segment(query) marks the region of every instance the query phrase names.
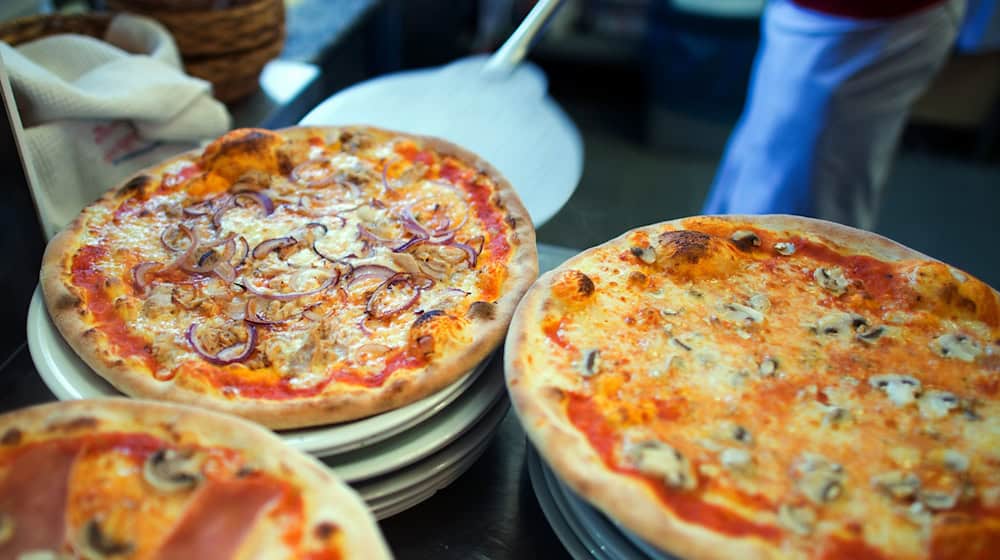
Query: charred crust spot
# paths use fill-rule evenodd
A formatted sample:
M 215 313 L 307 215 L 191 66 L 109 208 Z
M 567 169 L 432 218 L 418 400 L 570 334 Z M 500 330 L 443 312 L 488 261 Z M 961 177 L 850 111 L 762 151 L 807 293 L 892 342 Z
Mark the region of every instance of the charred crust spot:
M 93 429 L 97 427 L 99 421 L 95 418 L 90 416 L 82 416 L 65 422 L 61 422 L 50 425 L 48 429 L 51 431 L 62 431 L 66 432 L 84 429 Z
M 10 428 L 5 432 L 0 440 L 0 444 L 5 445 L 16 445 L 20 443 L 22 439 L 23 435 L 22 431 L 17 428 Z
M 590 297 L 596 290 L 594 283 L 587 275 L 580 271 L 573 269 L 563 270 L 554 280 L 553 285 L 553 294 L 560 299 L 567 301 L 582 301 Z
M 411 328 L 416 328 L 426 324 L 436 317 L 444 316 L 446 314 L 440 310 L 432 310 L 423 313 L 415 320 Z
M 660 246 L 664 248 L 671 258 L 685 260 L 690 263 L 696 263 L 702 258 L 706 256 L 709 251 L 712 236 L 703 232 L 685 230 L 670 231 L 660 234 L 657 240 Z
M 236 478 L 245 478 L 254 474 L 258 471 L 252 467 L 246 466 L 242 466 L 236 473 Z
M 148 175 L 143 174 L 132 178 L 117 191 L 116 195 L 120 197 L 129 196 L 136 192 L 142 192 L 144 188 L 152 183 L 152 178 Z
M 516 229 L 517 223 L 516 218 L 510 215 L 507 215 L 504 219 L 505 223 L 506 222 L 510 229 Z
M 339 530 L 339 526 L 332 522 L 325 521 L 318 524 L 314 527 L 314 536 L 318 539 L 324 541 L 328 539 Z
M 495 319 L 495 305 L 489 302 L 483 301 L 477 301 L 472 303 L 466 313 L 466 316 L 471 319 L 490 320 Z
M 635 286 L 641 286 L 645 284 L 648 278 L 644 273 L 637 271 L 633 271 L 629 273 L 628 280 L 629 284 Z

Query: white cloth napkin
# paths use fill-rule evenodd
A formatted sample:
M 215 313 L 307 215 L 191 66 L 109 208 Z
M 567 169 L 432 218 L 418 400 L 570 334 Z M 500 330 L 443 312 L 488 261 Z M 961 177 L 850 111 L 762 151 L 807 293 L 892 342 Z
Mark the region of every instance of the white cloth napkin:
M 112 20 L 103 41 L 80 35 L 60 35 L 39 39 L 14 48 L 0 42 L 0 57 L 6 67 L 24 128 L 22 149 L 38 183 L 31 186 L 44 230 L 49 237 L 70 222 L 84 206 L 133 173 L 177 153 L 197 146 L 201 141 L 219 136 L 231 127 L 231 118 L 224 105 L 212 98 L 210 83 L 184 74 L 174 40 L 162 26 L 147 18 L 120 14 Z

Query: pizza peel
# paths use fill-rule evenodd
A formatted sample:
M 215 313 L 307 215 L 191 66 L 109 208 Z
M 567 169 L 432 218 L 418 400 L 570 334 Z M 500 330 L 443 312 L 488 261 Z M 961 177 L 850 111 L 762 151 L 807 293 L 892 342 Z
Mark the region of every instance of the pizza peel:
M 309 112 L 300 123 L 307 125 L 337 125 L 364 124 L 411 133 L 441 137 L 476 153 L 496 167 L 512 184 L 527 208 L 536 227 L 542 225 L 556 213 L 574 192 L 582 173 L 583 147 L 578 129 L 547 93 L 547 80 L 542 70 L 523 60 L 533 40 L 560 5 L 560 0 L 540 0 L 499 50 L 491 56 L 466 57 L 441 67 L 408 71 L 382 76 L 353 86 L 334 95 Z

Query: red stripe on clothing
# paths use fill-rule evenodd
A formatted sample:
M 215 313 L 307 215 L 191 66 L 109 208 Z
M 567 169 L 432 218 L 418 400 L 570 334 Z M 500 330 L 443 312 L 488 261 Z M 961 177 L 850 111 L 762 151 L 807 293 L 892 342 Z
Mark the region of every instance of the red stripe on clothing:
M 796 4 L 804 8 L 832 15 L 858 19 L 880 19 L 900 17 L 916 12 L 936 4 L 943 3 L 943 0 L 791 0 Z

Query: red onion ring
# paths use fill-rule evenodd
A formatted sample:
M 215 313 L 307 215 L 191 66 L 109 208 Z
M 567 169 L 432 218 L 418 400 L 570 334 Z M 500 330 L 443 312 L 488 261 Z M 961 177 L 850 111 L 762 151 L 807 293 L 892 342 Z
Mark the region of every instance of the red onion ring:
M 331 257 L 325 254 L 317 248 L 315 240 L 311 246 L 311 249 L 320 257 L 325 260 L 332 263 L 347 266 L 349 269 L 347 274 L 352 273 L 354 269 L 353 265 L 345 260 L 344 259 L 355 257 L 353 254 L 338 259 L 338 258 Z
M 363 280 L 370 278 L 377 278 L 384 281 L 397 274 L 397 271 L 381 265 L 368 264 L 355 267 L 351 273 L 351 277 L 348 283 L 348 288 Z
M 179 252 L 184 251 L 188 247 L 178 247 L 173 245 L 167 241 L 167 234 L 174 228 L 175 228 L 188 238 L 189 243 L 191 239 L 191 229 L 184 230 L 187 228 L 181 224 L 174 226 L 167 226 L 161 231 L 160 238 L 162 245 L 168 250 L 172 252 Z
M 190 260 L 194 255 L 197 250 L 199 243 L 197 232 L 184 224 L 179 224 L 178 227 L 185 235 L 189 237 L 190 243 L 186 250 L 167 266 L 167 269 L 171 269 L 179 267 L 183 268 Z
M 384 190 L 389 191 L 394 190 L 394 188 L 390 186 L 387 175 L 387 171 L 390 164 L 394 160 L 386 160 L 383 165 L 381 176 L 383 184 Z
M 291 171 L 290 176 L 294 181 L 301 183 L 309 187 L 319 187 L 333 182 L 334 169 L 328 160 L 315 159 L 311 159 L 300 164 Z M 307 175 L 314 175 L 312 178 Z
M 213 213 L 213 199 L 209 199 L 194 204 L 183 209 L 183 211 L 186 215 L 197 217 L 207 215 Z
M 370 336 L 375 333 L 371 329 L 367 327 L 366 322 L 368 318 L 366 315 L 359 320 L 357 324 L 360 329 L 366 336 Z
M 234 197 L 234 202 L 237 202 L 241 200 L 248 200 L 260 206 L 264 212 L 264 216 L 268 216 L 272 214 L 274 210 L 274 203 L 268 196 L 261 192 L 253 191 L 238 192 Z
M 197 338 L 196 333 L 197 323 L 192 323 L 186 331 L 186 338 L 188 342 L 199 356 L 210 363 L 217 365 L 226 365 L 246 360 L 253 352 L 257 343 L 257 328 L 252 324 L 246 324 L 248 335 L 246 341 L 241 349 L 239 344 L 224 349 L 214 355 L 205 350 L 201 345 Z
M 299 298 L 317 294 L 325 290 L 339 281 L 340 273 L 337 269 L 333 269 L 334 274 L 328 277 L 319 287 L 303 292 L 275 293 L 266 291 L 254 285 L 248 280 L 244 280 L 243 285 L 248 291 L 262 298 L 283 301 L 290 301 Z
M 222 195 L 219 199 L 219 204 L 212 216 L 212 222 L 215 228 L 221 228 L 221 223 L 223 215 L 234 206 L 234 198 L 228 194 L 226 195 Z
M 397 241 L 379 237 L 363 226 L 359 224 L 358 227 L 358 239 L 366 239 L 375 243 L 388 246 L 393 244 Z
M 143 262 L 132 268 L 132 275 L 133 283 L 141 295 L 147 294 L 152 281 L 149 275 L 155 272 L 155 269 L 163 267 L 160 263 L 154 262 Z
M 463 250 L 466 254 L 467 261 L 470 269 L 475 268 L 479 253 L 474 248 L 467 244 L 460 242 L 453 242 L 448 245 Z
M 263 241 L 256 246 L 252 251 L 252 256 L 256 259 L 261 259 L 267 256 L 270 252 L 294 245 L 298 242 L 294 237 L 288 236 L 289 237 L 274 238 Z
M 407 273 L 397 273 L 378 286 L 369 298 L 366 304 L 365 311 L 369 318 L 384 319 L 389 318 L 413 306 L 419 299 L 421 290 L 413 283 L 411 274 Z M 383 305 L 380 300 L 390 290 L 396 285 L 401 283 L 411 288 L 414 293 L 401 303 L 394 306 L 386 304 Z

